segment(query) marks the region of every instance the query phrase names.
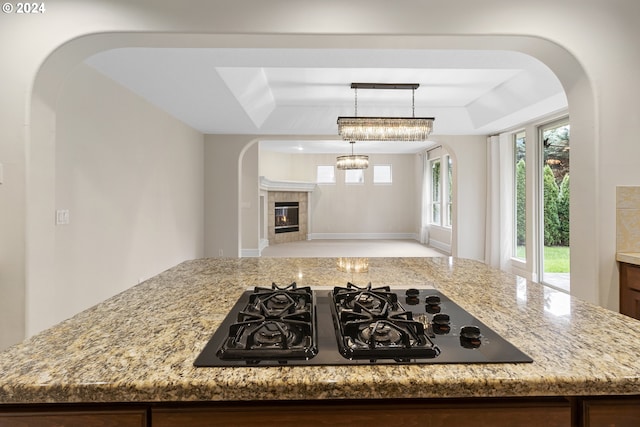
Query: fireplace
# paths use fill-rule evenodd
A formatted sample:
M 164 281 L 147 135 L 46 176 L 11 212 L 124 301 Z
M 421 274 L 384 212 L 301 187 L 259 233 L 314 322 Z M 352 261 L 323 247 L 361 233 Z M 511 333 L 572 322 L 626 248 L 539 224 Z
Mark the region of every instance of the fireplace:
M 267 195 L 268 199 L 264 206 L 265 215 L 262 222 L 264 229 L 267 233 L 268 241 L 268 245 L 273 245 L 283 243 L 288 243 L 307 240 L 309 227 L 309 215 L 308 202 L 309 198 L 307 192 L 285 191 L 269 191 Z
M 275 232 L 276 234 L 292 232 L 299 232 L 299 202 L 275 202 Z

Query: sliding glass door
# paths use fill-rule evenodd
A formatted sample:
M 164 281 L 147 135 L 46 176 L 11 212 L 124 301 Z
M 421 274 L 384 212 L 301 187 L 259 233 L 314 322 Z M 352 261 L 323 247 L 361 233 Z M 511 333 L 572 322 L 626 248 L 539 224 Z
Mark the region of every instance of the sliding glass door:
M 562 120 L 541 127 L 539 132 L 540 152 L 540 201 L 540 226 L 541 232 L 539 236 L 540 261 L 539 269 L 540 281 L 557 288 L 569 291 L 570 285 L 570 237 L 569 233 L 570 215 L 569 207 L 570 191 L 570 126 L 567 120 Z

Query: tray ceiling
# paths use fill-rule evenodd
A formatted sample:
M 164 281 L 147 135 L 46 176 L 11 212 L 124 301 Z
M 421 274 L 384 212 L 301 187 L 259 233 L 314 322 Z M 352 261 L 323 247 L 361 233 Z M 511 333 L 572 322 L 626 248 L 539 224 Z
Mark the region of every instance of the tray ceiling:
M 208 134 L 245 134 L 285 136 L 278 141 L 265 143 L 263 147 L 292 152 L 344 152 L 344 142 L 324 143 L 317 138 L 337 139 L 336 117 L 354 115 L 354 90 L 350 88 L 350 82 L 419 83 L 420 87 L 415 93 L 415 115 L 435 117 L 434 135 L 486 135 L 495 133 L 568 107 L 566 97 L 559 80 L 544 64 L 529 56 L 515 52 L 498 51 L 327 49 L 122 48 L 102 52 L 87 59 L 87 64 L 198 131 Z M 411 116 L 411 91 L 358 90 L 358 116 Z M 370 146 L 381 152 L 414 152 L 429 144 L 407 144 L 387 143 Z

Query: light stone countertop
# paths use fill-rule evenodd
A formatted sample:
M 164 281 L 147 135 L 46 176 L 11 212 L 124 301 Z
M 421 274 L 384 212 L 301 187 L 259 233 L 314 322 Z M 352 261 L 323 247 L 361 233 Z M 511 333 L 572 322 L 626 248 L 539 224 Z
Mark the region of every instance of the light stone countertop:
M 616 260 L 620 262 L 624 262 L 629 264 L 638 265 L 640 266 L 640 252 L 620 252 L 616 254 Z
M 351 274 L 337 271 L 335 258 L 280 258 L 202 259 L 185 262 L 0 353 L 0 403 L 85 402 L 127 402 L 314 399 L 545 396 L 607 395 L 640 394 L 640 322 L 468 259 L 438 258 L 370 258 L 369 273 Z M 281 285 L 295 281 L 302 286 L 343 286 L 348 280 L 362 286 L 371 281 L 376 285 L 434 286 L 534 359 L 533 363 L 525 364 L 320 366 L 195 368 L 192 363 L 242 292 L 253 285 L 269 286 L 273 280 Z

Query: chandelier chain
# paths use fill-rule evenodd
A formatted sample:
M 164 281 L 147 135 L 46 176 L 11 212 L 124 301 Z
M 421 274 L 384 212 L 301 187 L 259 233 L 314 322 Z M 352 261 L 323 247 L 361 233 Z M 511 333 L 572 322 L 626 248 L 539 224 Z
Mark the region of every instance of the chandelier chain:
M 412 89 L 412 117 L 415 118 L 415 89 Z
M 359 89 L 355 88 L 355 109 L 354 116 L 357 117 L 358 117 L 358 90 Z

